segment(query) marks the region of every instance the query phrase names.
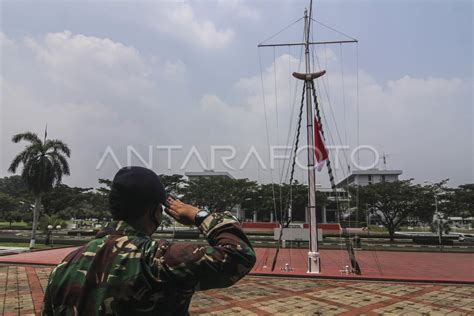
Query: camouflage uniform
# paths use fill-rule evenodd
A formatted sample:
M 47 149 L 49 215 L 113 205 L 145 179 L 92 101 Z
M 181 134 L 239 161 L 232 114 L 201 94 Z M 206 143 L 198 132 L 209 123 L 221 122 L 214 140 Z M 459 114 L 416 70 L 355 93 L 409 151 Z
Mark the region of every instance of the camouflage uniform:
M 187 315 L 190 302 L 194 291 L 231 286 L 248 273 L 255 263 L 255 254 L 249 241 L 243 232 L 237 220 L 229 213 L 214 213 L 207 217 L 199 227 L 200 231 L 206 236 L 210 246 L 202 246 L 186 243 L 173 243 L 163 240 L 156 241 L 136 230 L 124 221 L 114 222 L 98 234 L 94 240 L 72 252 L 54 270 L 50 276 L 46 290 L 43 305 L 43 315 Z

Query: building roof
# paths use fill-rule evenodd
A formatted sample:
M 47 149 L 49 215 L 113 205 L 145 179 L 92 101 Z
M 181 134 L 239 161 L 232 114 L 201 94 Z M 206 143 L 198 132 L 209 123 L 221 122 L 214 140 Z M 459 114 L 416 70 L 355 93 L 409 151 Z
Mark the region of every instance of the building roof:
M 464 220 L 465 221 L 470 221 L 474 220 L 474 217 L 464 217 L 466 218 L 460 217 L 448 217 L 449 220 L 458 221 Z
M 194 172 L 185 172 L 185 176 L 190 177 L 211 177 L 216 176 L 227 177 L 231 179 L 235 179 L 230 173 L 226 172 L 217 172 L 213 170 L 204 170 L 206 171 Z
M 402 174 L 402 170 L 384 170 L 374 169 L 370 169 L 368 170 L 356 170 L 351 173 L 351 175 L 400 175 Z
M 402 170 L 384 170 L 374 169 L 371 169 L 367 170 L 356 170 L 352 171 L 350 175 L 338 182 L 336 186 L 340 186 L 345 184 L 348 181 L 353 180 L 355 176 L 362 175 L 394 175 L 398 176 L 402 174 Z

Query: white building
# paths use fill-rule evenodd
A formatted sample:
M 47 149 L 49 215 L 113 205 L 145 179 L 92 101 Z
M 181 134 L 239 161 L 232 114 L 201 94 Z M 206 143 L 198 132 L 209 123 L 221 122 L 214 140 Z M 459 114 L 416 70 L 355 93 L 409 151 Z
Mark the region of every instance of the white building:
M 348 199 L 348 194 L 346 190 L 342 188 L 337 188 L 334 190 L 331 188 L 325 188 L 317 186 L 316 191 L 323 193 L 327 198 L 327 202 L 334 202 L 333 205 L 337 201 L 342 204 L 347 203 Z M 322 207 L 318 210 L 317 219 L 319 223 L 332 223 L 337 222 L 337 210 L 335 209 L 328 208 L 327 205 L 322 205 Z M 305 217 L 305 222 L 308 222 L 309 218 L 308 212 L 306 212 Z M 319 201 L 316 201 L 317 206 Z M 337 197 L 335 196 L 337 191 Z
M 448 219 L 451 224 L 451 226 L 458 228 L 466 228 L 470 229 L 472 228 L 472 224 L 474 221 L 474 217 L 465 217 L 467 218 L 459 217 L 448 217 Z
M 372 169 L 368 170 L 363 170 L 354 171 L 347 177 L 343 179 L 336 184 L 337 190 L 337 195 L 338 203 L 342 204 L 347 203 L 349 198 L 347 190 L 346 191 L 347 186 L 352 186 L 357 185 L 364 186 L 377 183 L 399 181 L 398 177 L 402 174 L 402 170 L 387 170 Z M 337 222 L 337 210 L 323 206 L 321 210 L 321 214 L 318 219 L 321 223 L 332 222 Z M 332 188 L 317 188 L 317 191 L 323 192 L 327 197 L 329 202 L 336 202 L 336 194 Z
M 387 170 L 372 169 L 368 170 L 360 170 L 354 171 L 347 177 L 338 182 L 336 186 L 339 188 L 343 188 L 349 185 L 358 185 L 363 186 L 383 182 L 390 182 L 399 181 L 398 177 L 402 174 L 402 170 Z

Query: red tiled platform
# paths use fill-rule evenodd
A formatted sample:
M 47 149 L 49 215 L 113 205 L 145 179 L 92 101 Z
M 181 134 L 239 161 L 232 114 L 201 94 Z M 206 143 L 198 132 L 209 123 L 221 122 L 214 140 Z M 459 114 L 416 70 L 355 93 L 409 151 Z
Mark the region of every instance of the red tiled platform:
M 274 273 L 271 271 L 271 267 L 275 249 L 271 248 L 256 248 L 257 262 L 251 274 L 256 275 L 283 275 L 288 276 L 334 278 L 344 278 L 404 281 L 443 282 L 474 283 L 474 253 L 404 252 L 380 251 L 357 251 L 356 256 L 362 271 L 362 276 L 341 275 L 340 269 L 349 264 L 347 253 L 341 250 L 321 250 L 322 273 L 317 275 L 306 273 L 307 255 L 307 249 L 281 249 Z M 0 263 L 13 263 L 25 265 L 56 265 L 70 252 L 77 248 L 71 247 L 58 249 L 38 251 L 0 257 Z M 294 271 L 291 272 L 282 272 L 280 268 L 289 262 Z
M 442 282 L 474 283 L 474 253 L 409 252 L 381 251 L 356 251 L 356 257 L 362 272 L 362 276 L 350 275 L 341 275 L 340 270 L 350 264 L 346 250 L 321 250 L 321 259 L 322 273 L 317 275 L 307 273 L 307 249 L 281 249 L 274 272 L 270 270 L 276 249 L 271 248 L 257 248 L 257 263 L 252 271 L 254 275 L 264 275 L 268 274 L 275 275 L 300 276 L 304 277 L 313 276 L 328 278 L 343 278 L 409 281 Z M 285 266 L 287 262 L 293 268 L 293 272 L 284 272 L 280 269 Z
M 47 250 L 42 250 L 11 255 L 3 256 L 0 257 L 0 263 L 30 264 L 37 265 L 56 265 L 60 263 L 64 257 L 72 251 L 78 247 L 65 247 L 67 248 L 62 248 Z
M 432 315 L 474 315 L 474 286 L 387 282 L 371 282 L 360 280 L 356 282 L 348 280 L 335 280 L 256 277 L 251 276 L 245 278 L 232 287 L 194 293 L 189 312 L 193 315 L 327 315 L 417 315 L 421 316 Z M 40 315 L 44 289 L 52 267 L 15 266 L 0 266 L 0 315 Z

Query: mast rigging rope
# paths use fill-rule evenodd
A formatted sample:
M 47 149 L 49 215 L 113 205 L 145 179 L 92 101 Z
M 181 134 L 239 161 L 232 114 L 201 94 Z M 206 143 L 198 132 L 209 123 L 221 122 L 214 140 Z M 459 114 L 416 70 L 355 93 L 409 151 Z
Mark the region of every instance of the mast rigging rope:
M 337 211 L 339 220 L 343 233 L 347 250 L 348 252 L 352 268 L 352 271 L 356 274 L 361 274 L 360 268 L 357 262 L 352 244 L 349 239 L 349 238 L 346 226 L 341 221 L 341 213 L 338 201 L 339 200 L 337 188 L 335 184 L 332 167 L 331 166 L 331 162 L 329 158 L 326 161 L 326 165 L 328 170 L 329 178 L 331 184 L 331 188 L 333 189 L 337 206 Z M 324 132 L 321 120 L 320 112 L 313 80 L 310 82 L 314 101 L 315 110 L 320 131 L 324 140 Z
M 259 45 L 263 44 L 272 39 L 295 24 L 304 19 L 304 17 L 302 17 L 298 19 L 282 29 L 273 35 L 266 39 L 260 43 L 259 44 Z
M 266 106 L 265 92 L 264 87 L 263 76 L 261 58 L 260 50 L 258 50 L 259 60 L 261 83 L 262 89 L 262 93 L 264 112 L 265 125 L 266 135 L 267 145 L 269 153 L 269 160 L 270 158 L 270 139 L 268 126 L 268 122 Z M 276 211 L 276 200 L 275 195 L 274 182 L 272 168 L 270 168 L 271 185 L 273 200 L 273 204 L 275 219 L 277 214 Z
M 278 104 L 277 81 L 277 64 L 276 60 L 275 47 L 273 47 L 273 55 L 274 85 L 274 92 L 275 108 L 276 130 L 276 137 L 278 146 L 280 146 L 280 136 L 279 138 L 280 132 L 279 123 Z M 278 166 L 279 184 L 278 188 L 279 192 L 279 199 L 280 215 L 281 219 L 283 217 L 282 196 L 282 190 L 281 185 L 282 181 L 283 169 L 282 171 L 280 160 L 278 160 Z
M 286 143 L 288 148 L 290 141 L 290 136 L 292 131 L 293 125 L 293 119 L 296 106 L 297 92 L 298 88 L 299 80 L 295 81 L 294 93 L 291 93 L 291 88 L 290 91 L 290 98 L 292 98 L 292 109 L 290 118 L 290 122 L 287 139 Z M 289 177 L 290 166 L 291 156 L 290 156 L 288 160 L 288 165 L 286 166 L 285 179 L 282 183 L 287 181 Z M 299 73 L 301 69 L 303 50 L 303 46 L 301 46 L 300 50 L 298 67 L 298 71 Z M 292 144 L 295 144 L 296 131 L 295 129 L 294 135 L 292 140 Z M 285 169 L 286 161 L 285 159 L 283 166 L 283 169 Z M 289 83 L 291 83 L 291 76 L 289 76 Z M 289 67 L 291 67 L 290 62 L 290 57 L 289 60 Z M 302 36 L 304 41 L 304 31 Z M 290 50 L 291 46 L 288 46 L 290 52 Z M 289 72 L 291 72 L 291 69 L 289 69 Z M 292 187 L 290 185 L 290 191 Z
M 299 145 L 299 141 L 303 111 L 305 91 L 306 87 L 306 81 L 303 85 L 301 102 L 298 119 L 297 130 L 294 149 L 293 158 L 290 177 L 290 188 L 292 184 L 296 162 L 296 156 Z M 279 238 L 277 244 L 277 249 L 273 260 L 272 265 L 271 271 L 274 271 L 278 256 L 281 246 L 281 241 L 283 234 L 283 229 L 287 227 L 291 223 L 291 218 L 288 218 L 288 210 L 287 212 L 287 217 L 285 225 L 283 223 L 283 218 L 279 219 L 281 224 Z M 289 208 L 293 204 L 291 199 L 289 202 Z

